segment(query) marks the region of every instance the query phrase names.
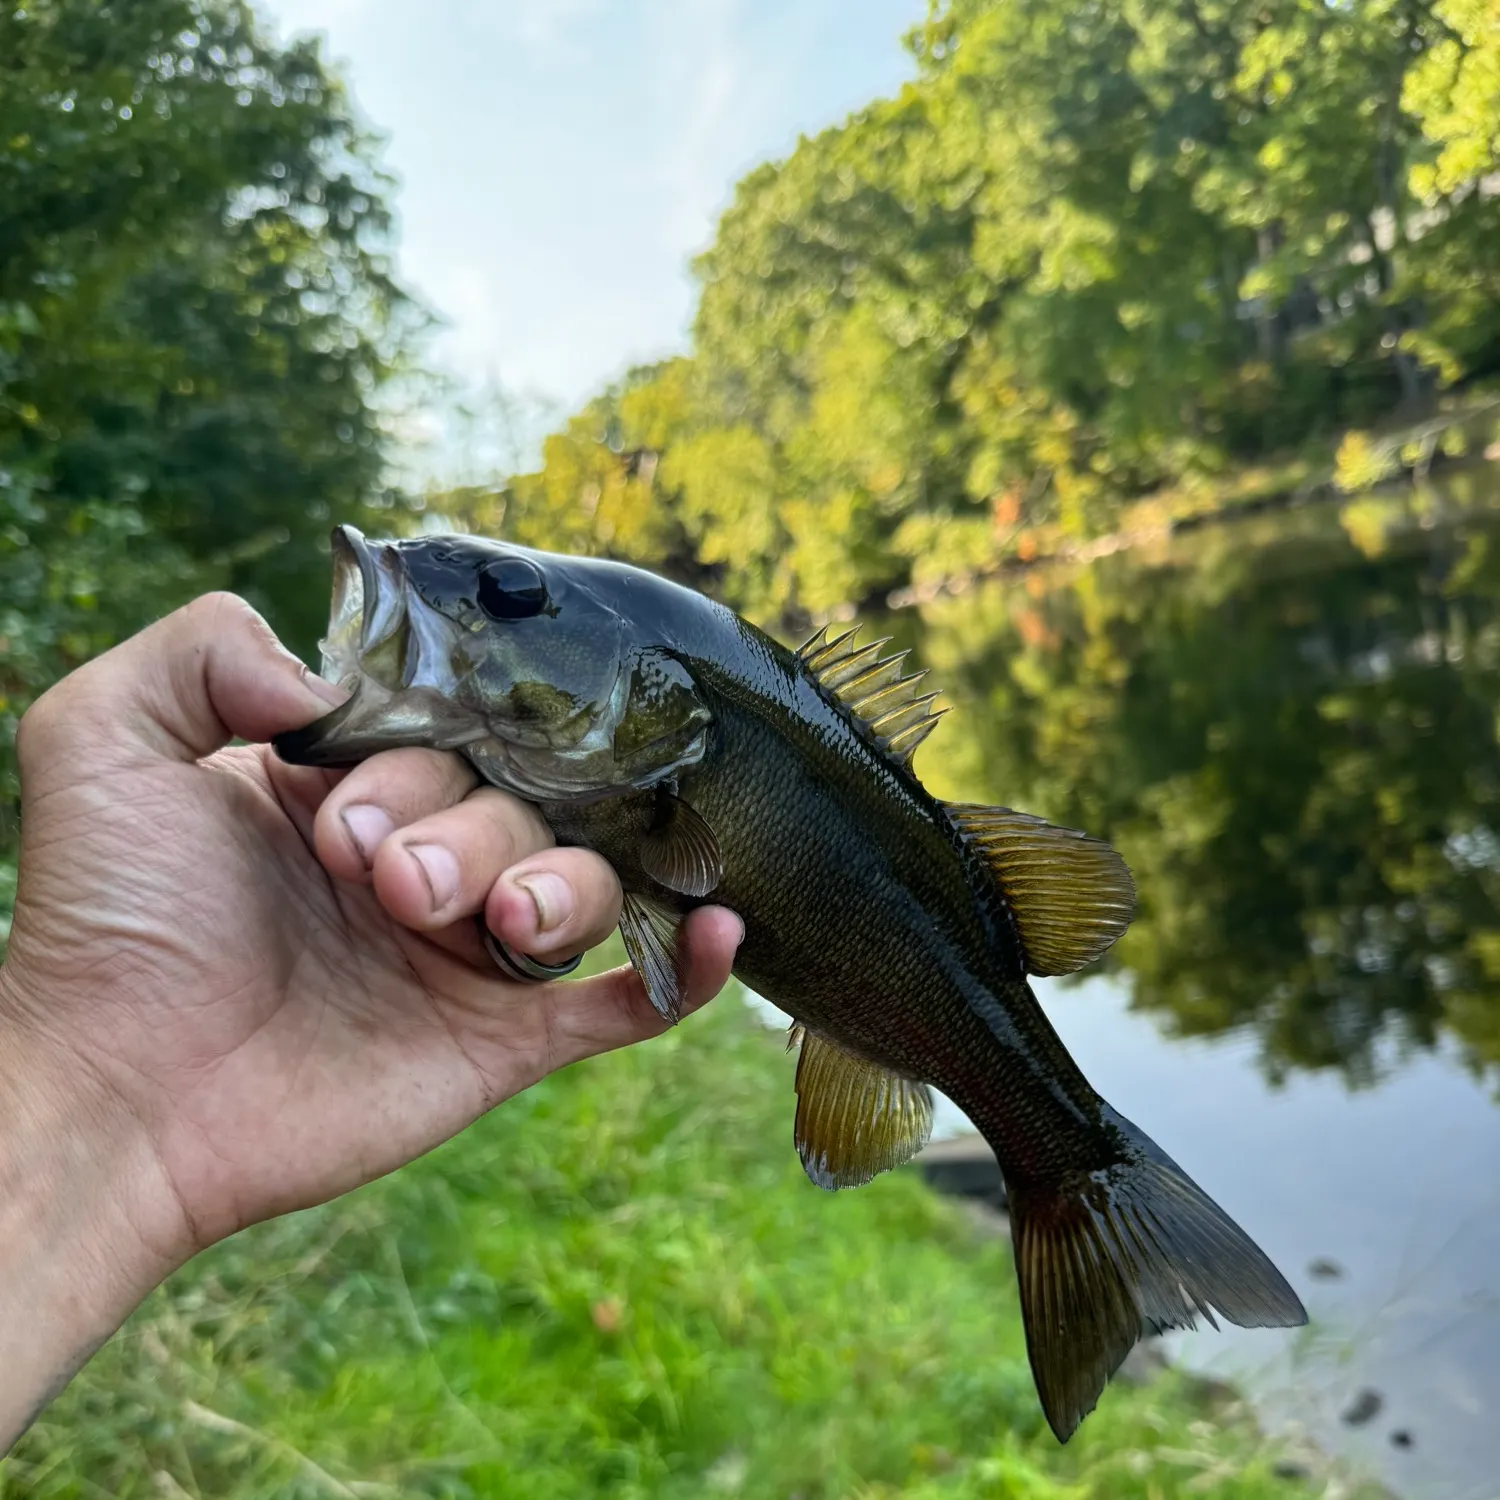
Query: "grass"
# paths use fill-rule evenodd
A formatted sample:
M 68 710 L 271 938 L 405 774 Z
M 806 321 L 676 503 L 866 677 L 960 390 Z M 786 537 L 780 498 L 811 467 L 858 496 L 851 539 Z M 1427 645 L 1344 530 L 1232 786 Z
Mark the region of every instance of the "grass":
M 0 861 L 0 963 L 4 959 L 6 944 L 10 933 L 16 889 L 16 870 L 14 865 Z
M 509 1104 L 429 1158 L 334 1205 L 255 1229 L 201 1258 L 155 1295 L 0 1467 L 3 1497 L 305 1497 L 415 1495 L 571 1500 L 583 1497 L 972 1500 L 1168 1500 L 1174 1496 L 1261 1500 L 1332 1492 L 1274 1475 L 1278 1454 L 1225 1395 L 1171 1373 L 1145 1388 L 1115 1388 L 1066 1450 L 1044 1430 L 1025 1360 L 1008 1249 L 903 1171 L 856 1193 L 822 1194 L 805 1182 L 790 1146 L 792 1062 L 773 1038 L 727 998 L 656 1044 L 572 1068 Z

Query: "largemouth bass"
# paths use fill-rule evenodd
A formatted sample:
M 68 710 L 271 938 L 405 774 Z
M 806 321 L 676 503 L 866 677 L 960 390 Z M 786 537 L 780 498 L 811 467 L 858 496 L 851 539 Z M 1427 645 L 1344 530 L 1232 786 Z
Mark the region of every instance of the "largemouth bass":
M 937 721 L 932 695 L 878 644 L 824 631 L 793 653 L 715 601 L 635 568 L 456 535 L 376 543 L 340 527 L 324 673 L 353 691 L 345 706 L 275 743 L 287 761 L 337 767 L 399 745 L 459 751 L 486 780 L 538 805 L 560 843 L 594 848 L 615 866 L 625 894 L 620 931 L 652 1003 L 668 1020 L 679 1015 L 678 927 L 689 909 L 709 901 L 733 908 L 745 923 L 735 974 L 796 1019 L 796 1146 L 808 1177 L 822 1188 L 854 1187 L 912 1157 L 931 1133 L 933 1085 L 952 1098 L 993 1146 L 1005 1178 L 1028 1351 L 1042 1407 L 1057 1438 L 1067 1440 L 1139 1337 L 1219 1315 L 1242 1327 L 1303 1324 L 1303 1305 L 1266 1256 L 1162 1150 L 1092 1090 L 1039 1007 L 1027 979 L 1073 971 L 1101 954 L 1129 924 L 1135 893 L 1123 860 L 1106 844 L 1007 808 L 940 803 L 911 771 L 911 754 Z

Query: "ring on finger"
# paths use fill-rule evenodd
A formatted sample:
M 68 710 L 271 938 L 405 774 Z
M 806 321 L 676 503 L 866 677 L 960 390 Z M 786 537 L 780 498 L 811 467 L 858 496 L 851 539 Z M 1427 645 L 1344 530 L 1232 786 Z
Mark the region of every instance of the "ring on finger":
M 575 971 L 582 961 L 583 953 L 576 954 L 559 964 L 549 964 L 513 949 L 493 934 L 481 918 L 479 924 L 481 935 L 486 951 L 494 964 L 508 978 L 519 983 L 544 983 L 565 977 Z

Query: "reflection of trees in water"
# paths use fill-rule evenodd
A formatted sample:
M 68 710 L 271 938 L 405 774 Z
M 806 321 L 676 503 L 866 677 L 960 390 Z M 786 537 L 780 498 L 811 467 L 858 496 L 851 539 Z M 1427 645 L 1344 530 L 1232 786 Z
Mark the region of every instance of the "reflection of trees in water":
M 1117 950 L 1141 1006 L 1168 1012 L 1179 1032 L 1201 1035 L 1249 1022 L 1259 1032 L 1269 1070 L 1339 1066 L 1355 1081 L 1373 1076 L 1379 1042 L 1429 1047 L 1443 1030 L 1460 1038 L 1476 1065 L 1500 1065 L 1500 720 L 1500 536 L 1477 531 L 1371 560 L 1341 537 L 1247 549 L 1226 538 L 1216 559 L 1184 572 L 1117 559 L 1065 583 L 997 591 L 932 611 L 924 648 L 960 708 L 923 769 L 934 788 L 1015 804 L 1109 837 L 1129 860 L 1141 890 L 1139 917 Z

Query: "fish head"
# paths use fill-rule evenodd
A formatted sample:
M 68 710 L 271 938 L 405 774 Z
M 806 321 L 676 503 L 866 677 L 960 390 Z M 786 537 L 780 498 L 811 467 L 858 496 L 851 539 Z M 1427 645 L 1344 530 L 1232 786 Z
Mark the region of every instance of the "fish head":
M 652 634 L 648 591 L 630 579 L 659 582 L 636 570 L 469 536 L 431 536 L 368 542 L 354 527 L 340 526 L 332 536 L 334 574 L 329 629 L 322 643 L 322 675 L 352 693 L 347 703 L 307 727 L 277 737 L 274 748 L 288 762 L 332 767 L 351 765 L 385 749 L 413 746 L 462 752 L 491 783 L 533 801 L 587 801 L 655 784 L 703 758 L 711 716 L 688 670 Z

